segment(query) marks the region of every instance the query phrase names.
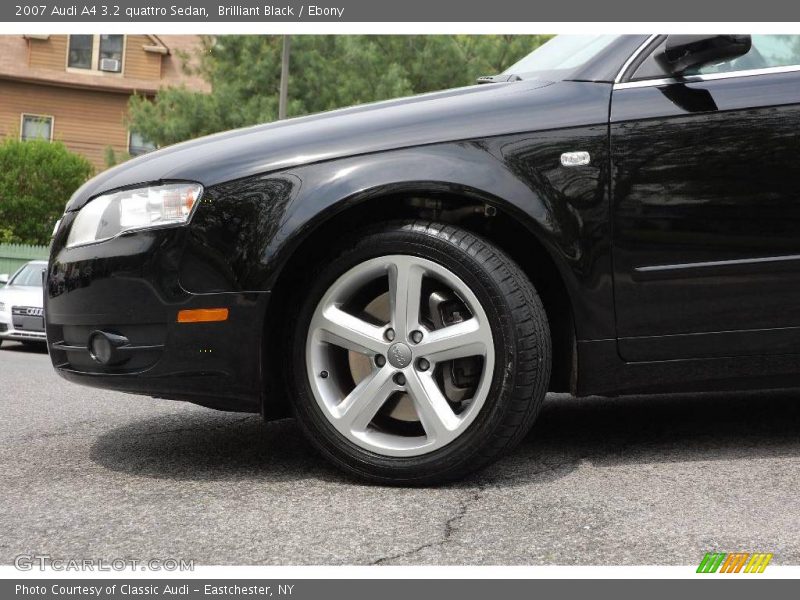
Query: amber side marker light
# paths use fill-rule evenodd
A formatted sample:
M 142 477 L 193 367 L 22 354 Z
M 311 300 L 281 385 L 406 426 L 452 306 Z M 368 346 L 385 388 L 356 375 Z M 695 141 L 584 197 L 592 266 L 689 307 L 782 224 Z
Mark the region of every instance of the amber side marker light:
M 179 310 L 177 318 L 177 323 L 183 323 L 214 322 L 226 321 L 228 319 L 229 311 L 227 308 L 213 308 L 211 309 L 199 309 Z

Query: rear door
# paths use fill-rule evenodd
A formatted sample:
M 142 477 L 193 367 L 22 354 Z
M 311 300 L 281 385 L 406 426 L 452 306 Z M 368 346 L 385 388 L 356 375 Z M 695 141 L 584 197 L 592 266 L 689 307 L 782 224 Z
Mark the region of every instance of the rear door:
M 651 56 L 638 67 L 630 82 L 616 84 L 612 99 L 610 137 L 613 166 L 612 202 L 614 238 L 615 297 L 619 352 L 626 361 L 637 361 L 800 352 L 800 36 L 753 36 L 753 50 L 739 60 L 700 69 L 681 81 L 666 78 Z

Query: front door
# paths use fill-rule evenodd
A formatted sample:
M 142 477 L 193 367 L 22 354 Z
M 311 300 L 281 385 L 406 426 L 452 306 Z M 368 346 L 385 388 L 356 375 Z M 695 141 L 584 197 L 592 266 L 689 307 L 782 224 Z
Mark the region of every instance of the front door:
M 753 49 L 738 60 L 703 68 L 679 81 L 658 76 L 658 62 L 647 58 L 628 83 L 616 84 L 612 99 L 610 137 L 613 171 L 612 208 L 613 212 L 615 295 L 619 353 L 624 360 L 633 361 L 788 353 L 800 353 L 800 66 L 800 36 L 753 35 Z

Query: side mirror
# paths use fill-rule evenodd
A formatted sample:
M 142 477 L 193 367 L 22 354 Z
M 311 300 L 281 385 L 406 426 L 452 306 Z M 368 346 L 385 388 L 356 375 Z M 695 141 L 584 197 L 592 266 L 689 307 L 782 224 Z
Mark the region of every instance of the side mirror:
M 8 283 L 9 279 L 9 274 L 0 274 L 0 285 L 4 285 Z
M 674 75 L 682 75 L 688 68 L 735 59 L 750 52 L 752 42 L 750 35 L 670 35 L 666 38 L 664 53 L 659 57 L 666 68 Z

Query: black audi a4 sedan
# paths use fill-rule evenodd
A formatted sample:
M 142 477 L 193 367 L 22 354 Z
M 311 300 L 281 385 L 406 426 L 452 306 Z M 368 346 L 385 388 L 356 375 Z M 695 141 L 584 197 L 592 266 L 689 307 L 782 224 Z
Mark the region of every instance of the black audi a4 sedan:
M 556 37 L 500 75 L 480 78 L 480 85 L 352 108 L 218 134 L 155 151 L 100 174 L 74 193 L 55 232 L 46 279 L 46 329 L 52 363 L 63 378 L 87 385 L 186 401 L 224 410 L 258 412 L 268 419 L 294 415 L 311 442 L 334 464 L 371 481 L 400 484 L 430 484 L 463 476 L 511 449 L 531 428 L 548 390 L 586 395 L 790 387 L 800 380 L 800 35 L 581 35 Z

